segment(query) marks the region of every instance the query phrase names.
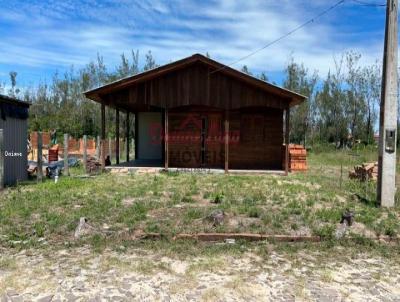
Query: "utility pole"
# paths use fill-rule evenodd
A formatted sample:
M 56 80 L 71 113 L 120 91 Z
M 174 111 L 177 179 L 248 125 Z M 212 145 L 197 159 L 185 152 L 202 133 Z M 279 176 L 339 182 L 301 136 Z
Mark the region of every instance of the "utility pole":
M 398 42 L 398 27 L 397 23 L 398 13 L 398 0 L 387 0 L 386 15 L 385 41 L 384 50 L 383 64 L 382 87 L 381 96 L 379 132 L 379 154 L 378 163 L 379 165 L 377 191 L 377 199 L 381 206 L 386 207 L 394 207 L 396 166 L 397 120 L 397 74 Z

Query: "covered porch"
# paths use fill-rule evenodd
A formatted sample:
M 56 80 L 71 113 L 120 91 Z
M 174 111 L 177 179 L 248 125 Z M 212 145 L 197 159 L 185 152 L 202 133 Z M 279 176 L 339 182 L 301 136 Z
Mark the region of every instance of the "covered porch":
M 273 173 L 288 174 L 288 152 L 289 132 L 290 107 L 303 101 L 304 97 L 247 75 L 200 55 L 190 57 L 104 86 L 84 93 L 87 97 L 101 104 L 101 162 L 104 169 L 131 171 L 148 168 L 171 171 L 180 171 L 191 170 L 215 172 Z M 115 110 L 116 164 L 105 168 L 105 157 L 107 153 L 105 107 Z M 129 142 L 131 132 L 129 120 L 134 119 L 133 137 L 134 141 L 134 158 L 130 158 L 129 144 L 126 150 L 126 163 L 119 162 L 120 112 L 125 112 L 127 129 L 125 136 Z

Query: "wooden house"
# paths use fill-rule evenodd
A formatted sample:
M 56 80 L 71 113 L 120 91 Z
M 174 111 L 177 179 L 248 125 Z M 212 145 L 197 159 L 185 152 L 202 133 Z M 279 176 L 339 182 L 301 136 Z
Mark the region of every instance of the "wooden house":
M 105 140 L 105 106 L 113 108 L 117 111 L 117 129 L 119 129 L 119 111 L 135 114 L 135 161 L 147 160 L 166 168 L 211 168 L 229 170 L 288 170 L 287 163 L 288 150 L 282 151 L 283 144 L 289 140 L 289 116 L 290 108 L 304 101 L 306 97 L 271 84 L 241 72 L 199 54 L 195 54 L 184 59 L 132 76 L 113 82 L 85 93 L 86 97 L 101 104 L 102 112 L 102 139 Z

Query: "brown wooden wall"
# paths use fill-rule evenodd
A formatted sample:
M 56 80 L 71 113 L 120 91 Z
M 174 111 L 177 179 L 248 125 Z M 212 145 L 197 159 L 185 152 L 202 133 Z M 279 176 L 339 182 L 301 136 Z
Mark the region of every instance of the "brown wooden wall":
M 229 117 L 231 133 L 239 133 L 239 143 L 232 142 L 229 147 L 229 169 L 282 169 L 282 155 L 281 150 L 283 142 L 283 110 L 268 108 L 253 108 L 255 109 L 239 110 L 231 112 Z
M 225 152 L 224 145 L 224 112 L 220 110 L 213 110 L 209 108 L 183 107 L 169 112 L 169 166 L 176 167 L 198 168 L 202 167 L 213 168 L 223 168 Z M 281 151 L 283 140 L 283 111 L 278 109 L 257 107 L 231 111 L 229 113 L 230 130 L 229 161 L 229 169 L 282 169 L 282 155 Z M 204 158 L 202 161 L 202 131 L 204 125 L 201 119 L 205 119 L 205 143 Z
M 150 80 L 143 81 L 121 91 L 102 96 L 107 105 L 120 107 L 132 111 L 145 110 L 149 110 L 151 106 L 161 108 L 171 108 L 190 105 L 196 105 L 209 106 L 224 109 L 235 109 L 252 106 L 264 106 L 275 108 L 283 109 L 288 106 L 290 99 L 285 99 L 272 94 L 269 94 L 259 88 L 220 72 L 212 73 L 212 69 L 206 65 L 199 63 L 194 63 L 183 68 Z

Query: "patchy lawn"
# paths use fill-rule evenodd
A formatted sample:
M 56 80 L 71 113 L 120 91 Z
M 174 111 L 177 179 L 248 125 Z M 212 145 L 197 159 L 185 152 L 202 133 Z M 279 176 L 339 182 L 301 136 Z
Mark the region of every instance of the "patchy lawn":
M 310 170 L 306 173 L 292 173 L 288 177 L 269 175 L 237 175 L 172 173 L 120 175 L 106 174 L 91 178 L 80 178 L 81 169 L 72 169 L 72 177 L 61 177 L 58 183 L 48 181 L 38 184 L 31 182 L 7 190 L 0 196 L 0 243 L 4 246 L 23 244 L 34 245 L 44 242 L 63 244 L 73 242 L 73 235 L 80 217 L 86 217 L 96 231 L 88 239 L 93 245 L 100 246 L 110 240 L 118 240 L 118 234 L 141 232 L 155 232 L 171 237 L 179 233 L 214 232 L 240 232 L 268 234 L 319 235 L 328 240 L 332 240 L 343 212 L 348 209 L 356 212 L 355 223 L 350 230 L 361 238 L 377 235 L 397 236 L 400 231 L 400 210 L 398 201 L 395 209 L 388 210 L 377 207 L 375 200 L 375 182 L 363 183 L 348 179 L 347 174 L 352 165 L 368 160 L 374 160 L 375 153 L 368 150 L 354 152 L 337 152 L 311 153 L 308 159 Z M 209 216 L 216 210 L 222 210 L 225 214 L 224 222 L 217 226 Z

